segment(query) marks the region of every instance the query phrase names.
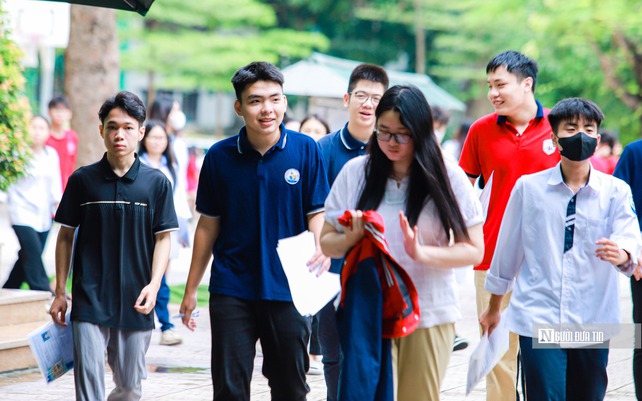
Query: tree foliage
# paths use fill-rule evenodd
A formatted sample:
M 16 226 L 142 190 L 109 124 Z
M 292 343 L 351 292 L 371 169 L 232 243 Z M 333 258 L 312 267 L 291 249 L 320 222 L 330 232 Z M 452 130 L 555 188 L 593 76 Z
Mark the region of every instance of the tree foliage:
M 537 60 L 540 67 L 536 96 L 550 107 L 563 98 L 578 96 L 594 100 L 606 114 L 605 127 L 617 131 L 625 144 L 640 135 L 642 112 L 642 28 L 639 21 L 642 4 L 634 0 L 615 0 L 607 2 L 598 2 L 594 0 L 571 0 L 564 2 L 549 0 L 530 1 L 522 0 L 499 0 L 483 3 L 461 0 L 457 2 L 458 10 L 452 10 L 459 23 L 452 29 L 443 31 L 436 40 L 434 52 L 439 62 L 429 72 L 438 78 L 449 90 L 457 92 L 466 100 L 480 96 L 479 87 L 465 83 L 484 79 L 484 67 L 493 54 L 510 49 L 521 51 Z
M 414 41 L 412 29 L 395 21 L 376 18 L 368 18 L 358 15 L 364 7 L 383 4 L 387 1 L 377 0 L 357 0 L 353 1 L 321 0 L 265 0 L 275 8 L 280 26 L 300 30 L 320 32 L 329 38 L 330 42 L 327 52 L 333 56 L 358 60 L 384 65 L 401 59 L 400 64 L 405 68 L 408 63 L 414 64 Z
M 186 88 L 190 89 L 229 90 L 229 80 L 237 68 L 252 61 L 261 60 L 278 64 L 284 58 L 305 58 L 314 50 L 327 50 L 328 39 L 320 32 L 302 32 L 286 28 L 278 28 L 274 8 L 257 0 L 203 0 L 199 1 L 166 0 L 156 2 L 143 21 L 122 13 L 122 39 L 129 44 L 122 58 L 123 68 L 151 73 L 163 80 L 158 85 L 167 88 Z
M 484 98 L 485 64 L 496 53 L 510 49 L 521 51 L 537 60 L 540 66 L 536 97 L 549 107 L 564 97 L 579 96 L 595 100 L 606 113 L 605 127 L 616 130 L 625 143 L 638 136 L 642 128 L 642 25 L 639 17 L 642 5 L 638 0 L 613 0 L 606 2 L 591 0 L 496 0 L 489 2 L 462 0 L 446 2 L 439 0 L 260 0 L 182 2 L 178 0 L 165 0 L 154 5 L 143 27 L 126 29 L 127 36 L 150 46 L 132 46 L 122 64 L 144 71 L 157 71 L 167 77 L 166 83 L 181 87 L 228 88 L 230 76 L 236 67 L 254 59 L 286 63 L 306 57 L 314 47 L 335 56 L 365 61 L 413 71 L 416 63 L 416 27 L 421 25 L 425 36 L 425 71 L 442 86 L 462 100 L 470 102 Z
M 22 54 L 18 46 L 8 38 L 8 32 L 6 26 L 6 20 L 0 5 L 0 190 L 4 190 L 24 174 L 31 154 L 27 129 L 28 125 L 29 105 L 27 98 L 23 95 L 24 79 L 21 73 L 22 69 L 19 62 Z

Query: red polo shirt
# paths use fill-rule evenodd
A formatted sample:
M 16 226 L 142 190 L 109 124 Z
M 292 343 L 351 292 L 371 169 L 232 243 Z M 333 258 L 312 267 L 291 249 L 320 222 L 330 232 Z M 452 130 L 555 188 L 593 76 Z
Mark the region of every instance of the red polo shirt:
M 558 163 L 560 156 L 553 144 L 551 138 L 552 131 L 547 117 L 549 110 L 544 108 L 537 101 L 537 113 L 521 136 L 517 130 L 505 117 L 493 113 L 480 118 L 471 126 L 462 151 L 459 164 L 470 177 L 482 176 L 484 183 L 490 183 L 490 195 L 484 228 L 485 254 L 481 264 L 475 267 L 476 270 L 488 270 L 493 256 L 503 215 L 512 190 L 517 179 L 523 175 L 537 172 L 552 167 Z
M 64 137 L 59 139 L 50 134 L 46 144 L 54 148 L 58 153 L 60 164 L 60 170 L 62 182 L 62 189 L 65 190 L 69 178 L 75 169 L 78 145 L 78 137 L 75 131 L 66 129 Z

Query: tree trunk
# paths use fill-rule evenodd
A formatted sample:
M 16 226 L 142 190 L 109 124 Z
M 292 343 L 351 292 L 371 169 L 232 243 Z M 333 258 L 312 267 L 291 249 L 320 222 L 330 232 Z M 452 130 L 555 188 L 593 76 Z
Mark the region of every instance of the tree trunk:
M 79 141 L 77 168 L 98 161 L 105 150 L 98 128 L 99 124 L 98 111 L 105 100 L 118 92 L 120 78 L 119 47 L 116 24 L 116 10 L 76 5 L 71 5 L 70 28 L 69 42 L 65 54 L 65 69 L 64 88 L 73 112 L 71 126 L 78 133 Z

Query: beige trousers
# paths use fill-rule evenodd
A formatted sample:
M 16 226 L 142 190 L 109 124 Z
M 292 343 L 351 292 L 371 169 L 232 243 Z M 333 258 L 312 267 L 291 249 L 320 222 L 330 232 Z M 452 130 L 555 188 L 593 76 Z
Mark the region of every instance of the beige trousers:
M 433 400 L 438 401 L 441 384 L 443 380 L 447 369 L 455 335 L 455 326 L 453 322 L 429 328 L 419 328 L 407 337 L 392 340 L 392 357 L 395 400 L 400 401 Z
M 514 401 L 516 397 L 517 356 L 519 348 L 519 336 L 511 331 L 509 339 L 509 349 L 492 371 L 486 378 L 487 401 Z M 477 305 L 478 316 L 487 309 L 492 294 L 484 289 L 487 271 L 475 270 L 476 301 Z M 508 293 L 502 300 L 501 310 L 504 311 L 508 306 L 510 299 L 512 293 Z

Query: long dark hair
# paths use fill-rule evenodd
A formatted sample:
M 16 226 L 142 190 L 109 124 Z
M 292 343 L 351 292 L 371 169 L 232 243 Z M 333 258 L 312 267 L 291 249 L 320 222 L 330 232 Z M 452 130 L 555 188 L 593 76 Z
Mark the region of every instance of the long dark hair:
M 166 158 L 168 170 L 169 170 L 173 180 L 172 187 L 175 188 L 177 183 L 177 175 L 175 167 L 176 163 L 176 159 L 173 152 L 172 147 L 171 139 L 169 135 L 165 129 L 165 125 L 162 121 L 153 119 L 145 121 L 145 134 L 139 145 L 139 150 L 138 152 L 140 155 L 149 153 L 147 149 L 146 143 L 147 139 L 147 134 L 151 132 L 155 127 L 160 127 L 166 136 L 167 138 L 167 146 L 163 153 Z
M 437 209 L 438 215 L 448 238 L 451 228 L 457 240 L 470 239 L 456 198 L 453 192 L 440 148 L 433 130 L 433 120 L 428 103 L 420 90 L 413 86 L 398 85 L 386 90 L 375 112 L 377 121 L 385 111 L 397 111 L 400 115 L 400 122 L 409 130 L 414 142 L 414 158 L 410 170 L 405 213 L 412 227 L 417 224 L 421 211 L 428 201 L 433 200 Z M 357 205 L 360 210 L 377 210 L 384 196 L 387 181 L 392 171 L 392 163 L 379 147 L 375 134 L 371 136 L 368 148 L 369 157 L 365 169 L 365 185 Z

